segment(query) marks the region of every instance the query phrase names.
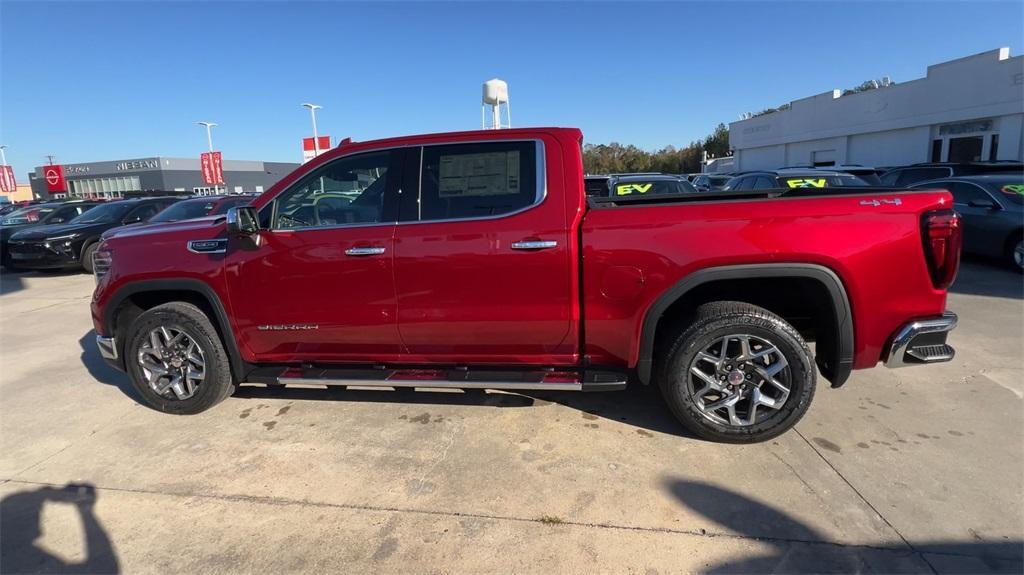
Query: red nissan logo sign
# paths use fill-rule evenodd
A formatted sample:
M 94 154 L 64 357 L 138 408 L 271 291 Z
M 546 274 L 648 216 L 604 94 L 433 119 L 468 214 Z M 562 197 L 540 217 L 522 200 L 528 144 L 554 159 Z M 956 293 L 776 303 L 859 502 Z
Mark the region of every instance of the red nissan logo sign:
M 44 177 L 49 192 L 66 192 L 66 186 L 63 167 L 60 165 L 52 165 L 44 167 Z

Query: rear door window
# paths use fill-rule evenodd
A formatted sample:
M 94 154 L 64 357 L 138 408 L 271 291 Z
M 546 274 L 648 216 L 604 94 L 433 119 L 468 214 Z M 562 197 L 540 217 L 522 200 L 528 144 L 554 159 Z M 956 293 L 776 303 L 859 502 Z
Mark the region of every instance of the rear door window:
M 954 198 L 954 204 L 959 205 L 967 206 L 973 201 L 996 203 L 987 192 L 975 185 L 965 182 L 947 182 L 942 185 L 948 189 L 952 194 Z
M 430 146 L 423 147 L 419 211 L 416 218 L 420 221 L 455 220 L 498 216 L 518 211 L 539 203 L 543 189 L 539 189 L 536 143 L 511 141 Z

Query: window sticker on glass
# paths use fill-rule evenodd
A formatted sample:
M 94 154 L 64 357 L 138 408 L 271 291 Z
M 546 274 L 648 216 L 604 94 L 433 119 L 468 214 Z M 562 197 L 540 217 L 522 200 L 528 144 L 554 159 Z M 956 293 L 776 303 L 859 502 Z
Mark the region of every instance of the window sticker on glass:
M 826 185 L 826 178 L 802 178 L 800 179 L 788 179 L 786 182 L 789 188 L 824 188 Z
M 439 161 L 439 197 L 494 196 L 519 194 L 520 189 L 519 185 L 520 161 L 518 150 L 472 154 L 441 155 Z
M 1024 195 L 1024 184 L 1007 184 L 1000 189 L 1005 193 L 1014 193 Z
M 626 184 L 620 184 L 616 186 L 616 195 L 620 196 L 633 194 L 634 193 L 643 194 L 648 192 L 651 188 L 653 184 L 649 183 L 630 183 Z

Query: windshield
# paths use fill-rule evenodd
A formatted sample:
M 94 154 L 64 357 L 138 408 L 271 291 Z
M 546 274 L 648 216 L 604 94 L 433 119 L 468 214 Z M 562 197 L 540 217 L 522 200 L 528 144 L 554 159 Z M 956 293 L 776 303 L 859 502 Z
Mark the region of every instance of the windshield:
M 7 215 L 0 221 L 0 225 L 14 225 L 37 222 L 50 213 L 54 211 L 55 207 L 51 206 L 36 206 L 17 210 Z
M 115 203 L 110 203 L 97 206 L 88 210 L 70 221 L 69 223 L 78 224 L 105 223 L 111 223 L 119 221 L 123 218 L 129 208 L 129 204 Z
M 160 212 L 149 220 L 150 223 L 171 222 L 198 218 L 206 216 L 215 205 L 217 201 L 214 199 L 197 200 L 185 201 L 174 204 Z
M 1024 205 L 1024 184 L 1020 181 L 1007 181 L 987 185 L 989 189 L 998 192 L 1002 198 L 1015 205 Z

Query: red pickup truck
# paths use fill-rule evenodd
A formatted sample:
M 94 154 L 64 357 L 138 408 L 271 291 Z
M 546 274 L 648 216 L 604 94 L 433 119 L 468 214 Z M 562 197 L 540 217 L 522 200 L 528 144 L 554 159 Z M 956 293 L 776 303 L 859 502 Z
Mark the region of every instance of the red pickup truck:
M 790 429 L 810 407 L 818 370 L 836 388 L 856 369 L 949 361 L 955 352 L 945 341 L 957 318 L 945 310 L 946 293 L 959 265 L 961 227 L 947 191 L 898 191 L 869 188 L 762 190 L 690 194 L 586 197 L 579 130 L 561 127 L 423 135 L 343 145 L 300 167 L 246 207 L 234 208 L 225 216 L 117 231 L 95 252 L 96 287 L 91 306 L 100 354 L 125 371 L 148 405 L 170 414 L 203 412 L 227 397 L 238 384 L 481 388 L 519 390 L 619 390 L 631 381 L 659 386 L 670 409 L 686 427 L 701 437 L 726 442 L 760 442 Z

